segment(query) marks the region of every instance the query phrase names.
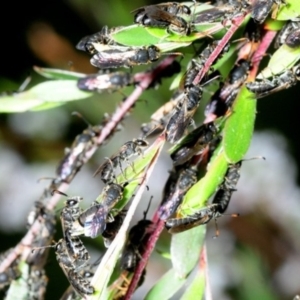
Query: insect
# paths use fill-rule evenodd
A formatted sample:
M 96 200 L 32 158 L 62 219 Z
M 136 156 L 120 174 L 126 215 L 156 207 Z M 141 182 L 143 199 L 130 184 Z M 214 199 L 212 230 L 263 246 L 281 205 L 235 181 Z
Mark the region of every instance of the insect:
M 285 44 L 292 48 L 295 48 L 300 46 L 300 22 L 298 21 L 290 21 L 286 23 L 277 36 L 276 40 L 275 41 L 275 48 L 277 48 L 283 44 Z
M 167 28 L 168 31 L 172 31 L 181 35 L 186 35 L 190 34 L 191 29 L 189 24 L 182 18 L 176 15 L 179 14 L 190 14 L 191 12 L 190 8 L 184 5 L 176 3 L 161 3 L 163 4 L 145 6 L 135 10 L 131 13 L 135 13 L 134 22 L 146 26 Z
M 252 10 L 251 15 L 252 17 L 257 23 L 262 24 L 266 19 L 271 11 L 274 4 L 278 5 L 279 6 L 285 2 L 282 0 L 255 0 L 252 6 Z
M 18 278 L 21 274 L 20 270 L 18 269 L 18 265 L 20 261 L 18 256 L 17 259 L 12 262 L 1 274 L 0 272 L 0 290 L 11 283 L 14 279 Z M 10 255 L 10 253 L 14 251 L 14 250 L 15 249 L 11 248 L 0 254 L 0 263 L 6 259 L 6 257 Z
M 239 44 L 238 47 L 239 49 L 237 61 L 248 60 L 252 57 L 254 53 L 257 49 L 261 41 L 262 35 L 262 29 L 260 25 L 252 19 L 250 19 L 245 28 L 242 40 Z
M 28 293 L 29 299 L 36 300 L 40 300 L 44 299 L 45 294 L 48 281 L 48 279 L 45 273 L 44 269 L 40 269 L 33 267 L 32 267 L 30 271 L 29 277 L 27 281 L 28 287 Z
M 147 89 L 154 88 L 156 89 L 160 85 L 163 78 L 169 78 L 178 73 L 181 71 L 181 67 L 180 63 L 176 60 L 175 60 L 165 68 L 156 76 L 155 77 Z M 138 82 L 139 80 L 138 76 L 135 76 L 135 78 Z M 152 67 L 148 72 L 152 72 L 153 71 Z
M 209 144 L 215 137 L 217 133 L 217 129 L 213 121 L 208 123 L 204 124 L 195 129 L 191 132 L 185 137 L 183 139 L 178 146 L 176 146 L 175 150 L 172 152 L 171 157 L 174 163 L 174 166 L 182 165 L 191 159 L 195 155 L 200 154 Z
M 161 55 L 161 52 L 159 48 L 153 45 L 139 48 L 123 47 L 113 48 L 101 51 L 101 52 L 94 54 L 90 61 L 92 65 L 98 68 L 103 69 L 122 67 L 127 67 L 129 68 L 138 65 L 144 64 L 148 64 L 155 61 L 159 59 Z
M 142 139 L 134 139 L 131 141 L 126 142 L 123 146 L 121 146 L 120 150 L 112 156 L 104 163 L 98 168 L 94 174 L 94 176 L 95 176 L 100 173 L 101 178 L 104 183 L 108 184 L 112 183 L 115 179 L 114 170 L 117 166 L 119 166 L 122 173 L 123 173 L 122 165 L 122 161 L 126 161 L 128 162 L 130 157 L 137 154 L 137 155 L 141 155 L 143 154 L 143 150 L 149 145 L 148 142 Z
M 226 13 L 226 11 L 221 9 L 217 7 L 213 7 L 215 8 L 212 8 L 202 11 L 195 16 L 193 22 L 195 24 L 206 23 L 215 22 L 224 17 Z
M 218 190 L 213 199 L 212 204 L 200 209 L 200 210 L 189 216 L 182 218 L 178 218 L 168 219 L 166 222 L 166 227 L 170 233 L 176 233 L 184 231 L 190 229 L 194 227 L 208 223 L 211 219 L 215 219 L 221 216 L 225 212 L 227 208 L 233 192 L 236 191 L 236 186 L 238 181 L 240 177 L 240 169 L 243 161 L 240 161 L 235 164 L 230 164 L 226 173 L 223 181 L 220 185 Z M 238 215 L 234 214 L 232 216 L 236 217 Z M 218 229 L 216 234 L 218 236 Z
M 203 208 L 191 215 L 186 217 L 180 218 L 172 218 L 167 220 L 165 224 L 166 229 L 171 233 L 177 233 L 185 231 L 195 227 L 201 225 L 208 223 L 214 217 L 216 213 L 217 205 L 212 204 L 207 206 Z
M 194 115 L 200 103 L 201 97 L 203 92 L 201 87 L 193 86 L 187 89 L 187 90 L 183 95 L 183 99 L 178 102 L 178 104 L 173 111 L 172 115 L 169 120 L 166 127 L 166 138 L 170 143 L 174 143 L 178 141 L 183 135 L 188 126 L 193 122 L 192 118 Z
M 144 213 L 144 218 L 137 223 L 136 225 L 131 228 L 128 235 L 128 239 L 124 248 L 120 261 L 120 266 L 121 270 L 125 270 L 133 273 L 135 269 L 140 261 L 141 257 L 145 250 L 145 245 L 150 235 L 153 230 L 153 225 L 152 221 L 146 219 L 146 216 L 149 209 L 151 203 L 152 197 L 151 198 L 148 207 Z
M 56 171 L 57 177 L 52 181 L 52 185 L 51 190 L 56 189 L 58 184 L 62 182 L 70 183 L 76 174 L 84 164 L 84 159 L 86 154 L 96 143 L 96 138 L 100 135 L 102 128 L 102 124 L 97 126 L 90 126 L 86 129 L 80 134 L 76 136 L 76 137 L 70 148 L 67 148 L 65 152 L 66 152 L 64 157 L 59 164 Z
M 61 298 L 59 299 L 62 300 L 81 300 L 82 298 L 76 293 L 71 285 L 65 292 Z M 86 268 L 82 269 L 84 270 L 79 271 L 80 276 L 81 276 L 85 279 L 89 281 L 94 274 L 93 272 L 86 270 Z M 89 267 L 90 269 L 90 266 Z
M 128 182 L 122 184 L 112 183 L 107 185 L 103 190 L 101 196 L 98 197 L 101 198 L 101 203 L 95 201 L 90 208 L 81 213 L 78 219 L 79 226 L 84 227 L 84 235 L 94 238 L 98 236 L 103 233 L 106 228 L 110 212 L 117 203 L 122 199 L 124 190 Z M 77 231 L 73 229 L 72 235 L 81 235 L 83 231 L 79 228 Z
M 90 285 L 89 281 L 84 278 L 76 271 L 76 266 L 75 266 L 73 261 L 70 257 L 67 250 L 67 246 L 65 240 L 61 238 L 55 246 L 56 258 L 59 264 L 75 291 L 83 297 L 86 295 L 95 293 L 94 292 L 94 288 Z
M 270 95 L 276 92 L 289 88 L 297 83 L 300 79 L 300 66 L 299 64 L 290 69 L 285 71 L 281 74 L 273 76 L 273 78 L 269 80 L 267 79 L 259 80 L 252 82 L 246 83 L 246 87 L 247 87 L 249 91 L 253 92 L 255 94 L 256 98 L 262 98 L 266 96 Z
M 80 40 L 80 42 L 76 45 L 76 49 L 87 52 L 91 54 L 95 54 L 97 51 L 95 48 L 96 43 L 97 44 L 109 45 L 113 45 L 117 44 L 110 38 L 110 33 L 114 30 L 109 30 L 107 26 L 104 26 L 101 30 L 101 31 L 91 35 L 87 36 L 86 36 Z
M 89 260 L 90 256 L 87 250 L 80 239 L 76 236 L 72 236 L 73 224 L 79 217 L 83 210 L 79 206 L 79 204 L 83 199 L 80 197 L 75 196 L 67 199 L 65 203 L 65 207 L 62 209 L 60 217 L 63 231 L 63 235 L 65 240 L 66 248 L 70 257 L 74 262 L 77 266 L 86 264 Z M 57 192 L 67 197 L 67 195 L 61 192 L 57 191 Z
M 77 87 L 80 89 L 90 91 L 94 91 L 101 92 L 105 90 L 109 92 L 113 92 L 126 86 L 130 85 L 134 83 L 133 75 L 127 72 L 123 72 L 119 71 L 120 72 L 116 72 L 105 74 L 96 74 L 88 75 L 84 77 L 79 79 L 77 83 Z
M 29 213 L 27 221 L 27 227 L 31 226 L 37 219 L 42 225 L 36 235 L 32 243 L 32 247 L 41 248 L 41 251 L 31 252 L 27 257 L 26 261 L 29 265 L 33 264 L 37 267 L 41 268 L 45 265 L 48 255 L 48 250 L 45 246 L 50 245 L 54 235 L 56 231 L 55 224 L 56 226 L 56 220 L 55 216 L 53 212 L 47 209 L 43 203 L 39 201 L 37 201 L 33 210 Z
M 168 219 L 171 215 L 175 213 L 176 210 L 182 201 L 183 197 L 186 193 L 197 181 L 197 169 L 194 167 L 189 167 L 185 168 L 181 168 L 180 171 L 176 170 L 178 178 L 175 184 L 172 185 L 167 197 L 164 196 L 163 201 L 159 209 L 159 213 L 160 219 L 164 220 Z
M 241 59 L 236 64 L 232 70 L 231 70 L 227 80 L 226 79 L 225 83 L 220 84 L 220 88 L 215 92 L 210 101 L 207 105 L 205 109 L 205 116 L 215 119 L 216 117 L 220 117 L 225 115 L 226 113 L 231 107 L 241 87 L 246 80 L 248 76 L 248 72 L 250 71 L 251 67 L 251 62 L 247 60 Z
M 114 220 L 110 221 L 108 217 L 108 222 L 106 223 L 106 227 L 104 231 L 102 232 L 102 236 L 104 240 L 104 244 L 106 248 L 108 248 L 114 239 L 123 223 L 127 211 L 125 210 L 124 210 L 120 212 L 115 216 L 111 218 Z
M 183 92 L 177 90 L 173 95 L 171 99 L 162 106 L 155 112 L 150 116 L 151 122 L 142 124 L 141 129 L 142 132 L 144 136 L 148 136 L 164 130 L 165 127 L 172 114 L 173 110 L 178 104 L 178 103 L 183 96 Z

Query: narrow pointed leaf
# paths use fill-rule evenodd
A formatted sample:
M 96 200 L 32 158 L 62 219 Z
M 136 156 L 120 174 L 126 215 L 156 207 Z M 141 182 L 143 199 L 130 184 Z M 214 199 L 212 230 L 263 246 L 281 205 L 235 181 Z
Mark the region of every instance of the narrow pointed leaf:
M 205 287 L 206 280 L 205 279 L 205 273 L 201 270 L 199 270 L 196 275 L 192 282 L 189 286 L 186 287 L 186 291 L 185 292 L 180 299 L 181 300 L 189 300 L 200 299 L 204 299 Z
M 85 76 L 85 74 L 81 73 L 64 70 L 47 68 L 37 67 L 39 66 L 35 66 L 33 67 L 34 71 L 35 71 L 42 76 L 50 79 L 54 79 L 71 80 L 77 80 L 77 79 Z
M 253 97 L 253 94 L 248 91 L 244 86 L 238 95 L 232 108 L 233 112 L 229 117 L 225 124 L 223 140 L 224 151 L 228 162 L 235 163 L 241 160 L 247 152 L 251 142 L 252 135 L 253 135 L 256 112 L 256 101 Z
M 282 45 L 272 56 L 267 67 L 256 77 L 260 79 L 267 78 L 268 78 L 280 73 L 281 73 L 286 69 L 288 69 L 292 67 L 300 58 L 300 48 L 291 48 L 286 45 Z
M 181 278 L 186 278 L 198 263 L 205 237 L 206 231 L 206 226 L 199 226 L 177 234 L 172 234 L 171 245 L 171 256 L 173 268 L 177 275 Z
M 183 200 L 183 202 L 180 207 L 180 211 L 181 215 L 188 215 L 192 214 L 197 210 L 205 206 L 208 200 L 216 190 L 219 185 L 222 181 L 227 170 L 228 164 L 225 157 L 224 152 L 220 152 L 214 160 L 209 166 L 208 170 L 204 177 L 199 181 L 188 191 Z
M 151 289 L 148 293 L 145 298 L 145 300 L 169 299 L 185 284 L 186 280 L 178 277 L 173 269 L 170 269 L 168 272 L 163 275 L 160 279 Z

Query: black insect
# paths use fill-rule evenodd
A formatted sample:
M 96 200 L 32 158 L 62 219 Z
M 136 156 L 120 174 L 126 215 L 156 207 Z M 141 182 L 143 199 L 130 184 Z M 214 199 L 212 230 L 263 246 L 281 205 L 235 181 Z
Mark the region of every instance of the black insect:
M 282 0 L 256 0 L 252 5 L 252 10 L 251 15 L 252 17 L 257 23 L 262 24 L 266 19 L 271 11 L 274 4 L 278 5 L 279 6 L 283 4 L 285 2 Z
M 166 229 L 171 233 L 177 233 L 185 231 L 195 227 L 201 225 L 208 223 L 215 216 L 217 207 L 216 205 L 208 205 L 191 215 L 186 217 L 180 218 L 172 218 L 167 220 L 165 224 Z
M 27 225 L 30 226 L 37 220 L 41 223 L 39 230 L 36 234 L 32 243 L 32 247 L 41 248 L 41 250 L 32 252 L 27 256 L 26 262 L 30 265 L 34 264 L 36 267 L 43 268 L 46 262 L 48 255 L 48 251 L 47 247 L 51 244 L 54 235 L 56 231 L 56 219 L 55 215 L 52 211 L 48 210 L 42 202 L 37 201 L 33 210 L 29 213 L 27 221 Z
M 96 46 L 100 44 L 101 45 L 116 45 L 116 43 L 111 39 L 110 34 L 114 29 L 113 30 L 109 30 L 107 26 L 104 26 L 101 30 L 101 31 L 91 35 L 87 36 L 86 36 L 80 40 L 80 41 L 76 46 L 77 50 L 85 51 L 91 54 L 95 54 L 97 51 L 95 47 Z
M 193 20 L 193 22 L 194 24 L 207 23 L 215 22 L 221 19 L 226 15 L 226 11 L 216 7 L 208 9 L 207 9 L 200 12 L 196 14 Z
M 224 116 L 228 110 L 232 107 L 234 101 L 242 86 L 246 80 L 249 72 L 251 68 L 251 62 L 247 60 L 243 59 L 239 60 L 231 71 L 225 83 L 221 83 L 219 88 L 212 97 L 210 101 L 207 105 L 205 109 L 205 116 L 214 119 L 218 117 Z
M 252 19 L 250 19 L 245 28 L 243 36 L 244 36 L 244 40 L 242 37 L 241 41 L 238 46 L 239 49 L 237 61 L 248 60 L 252 57 L 254 53 L 257 49 L 261 41 L 262 35 L 263 35 L 262 28 L 259 24 Z
M 84 278 L 76 271 L 76 267 L 74 264 L 73 259 L 69 256 L 66 243 L 64 239 L 60 239 L 62 240 L 59 240 L 55 247 L 56 251 L 56 258 L 59 264 L 75 291 L 83 297 L 85 297 L 85 295 L 93 294 L 94 292 L 94 288 L 90 285 L 89 281 Z
M 122 164 L 123 161 L 129 162 L 129 158 L 135 155 L 142 155 L 145 148 L 148 147 L 148 142 L 142 139 L 134 139 L 131 141 L 129 141 L 124 144 L 119 150 L 119 151 L 112 156 L 104 163 L 98 168 L 94 174 L 94 176 L 95 176 L 100 173 L 101 178 L 104 183 L 108 184 L 112 183 L 115 179 L 114 169 L 118 167 L 119 166 L 122 173 L 123 173 Z
M 169 78 L 178 73 L 181 71 L 181 67 L 180 63 L 176 60 L 175 60 L 165 68 L 156 76 L 148 87 L 147 89 L 154 88 L 158 88 L 163 78 Z M 152 67 L 149 71 L 150 72 L 154 71 L 153 70 Z M 138 82 L 138 77 L 139 76 L 136 76 L 137 78 L 136 78 Z
M 84 159 L 87 152 L 93 148 L 96 143 L 96 139 L 101 133 L 102 125 L 97 126 L 90 126 L 81 133 L 82 134 L 77 135 L 71 147 L 65 150 L 66 154 L 59 164 L 56 171 L 57 177 L 52 182 L 51 190 L 56 189 L 59 184 L 63 182 L 70 183 L 74 177 L 84 164 Z
M 204 150 L 213 140 L 216 136 L 217 132 L 217 129 L 213 121 L 208 123 L 204 124 L 195 129 L 186 136 L 174 150 L 171 154 L 171 157 L 174 163 L 174 166 L 182 165 L 191 159 L 195 155 L 197 155 L 204 151 Z
M 228 206 L 233 192 L 236 191 L 236 186 L 238 181 L 240 177 L 240 169 L 243 161 L 240 161 L 235 164 L 230 164 L 226 173 L 223 181 L 220 185 L 218 190 L 213 199 L 212 204 L 200 209 L 200 210 L 189 216 L 181 218 L 175 218 L 166 220 L 166 227 L 170 233 L 176 233 L 184 231 L 190 229 L 194 227 L 208 223 L 211 219 L 215 219 L 221 216 L 226 210 Z M 231 216 L 237 216 L 235 213 Z M 218 229 L 216 234 L 218 236 Z
M 121 256 L 120 265 L 121 270 L 125 270 L 129 272 L 133 272 L 137 266 L 142 256 L 145 251 L 145 243 L 148 241 L 149 237 L 153 231 L 153 225 L 152 221 L 146 219 L 146 216 L 151 203 L 151 199 L 147 209 L 144 213 L 144 218 L 137 223 L 136 225 L 131 228 L 129 232 L 127 241 Z
M 108 248 L 114 239 L 122 225 L 125 217 L 126 215 L 127 210 L 124 210 L 112 217 L 112 220 L 108 219 L 107 221 L 105 230 L 102 232 L 102 236 L 104 240 L 104 246 Z
M 45 273 L 44 269 L 39 269 L 34 266 L 33 266 L 30 271 L 29 278 L 27 279 L 28 291 L 28 299 L 36 300 L 40 300 L 44 299 L 47 285 L 48 281 L 48 279 Z
M 79 216 L 78 221 L 80 226 L 84 228 L 83 232 L 79 229 L 77 234 L 73 229 L 73 235 L 79 235 L 83 233 L 87 236 L 94 238 L 102 234 L 106 228 L 106 225 L 109 220 L 110 216 L 109 214 L 116 204 L 122 199 L 125 186 L 129 183 L 127 182 L 122 184 L 112 183 L 108 185 L 104 188 L 102 194 L 98 197 L 101 198 L 101 203 L 97 202 L 94 202 L 91 207 L 86 210 Z
M 64 293 L 60 300 L 78 300 L 82 299 L 75 291 L 71 285 Z M 92 267 L 88 266 L 82 270 L 78 271 L 79 275 L 86 280 L 90 281 L 90 280 L 94 275 L 94 273 L 89 270 Z
M 183 35 L 188 35 L 191 30 L 190 25 L 182 18 L 176 15 L 179 14 L 190 14 L 191 12 L 190 8 L 184 5 L 172 3 L 165 3 L 167 4 L 162 3 L 162 4 L 146 6 L 140 8 L 133 11 L 132 13 L 135 13 L 134 22 L 146 26 L 167 28 L 170 31 Z
M 184 134 L 188 126 L 193 123 L 193 117 L 200 103 L 203 91 L 201 87 L 195 86 L 186 89 L 186 91 L 183 95 L 181 100 L 179 101 L 177 106 L 173 110 L 172 116 L 170 118 L 166 127 L 166 138 L 170 143 L 174 143 L 178 141 Z
M 169 185 L 165 191 L 169 193 L 164 195 L 163 200 L 158 212 L 161 220 L 167 220 L 170 216 L 174 214 L 178 207 L 181 203 L 184 196 L 187 192 L 197 181 L 197 168 L 193 167 L 184 168 L 184 167 L 180 169 L 180 171 L 176 170 L 176 175 L 177 179 L 175 185 L 173 179 L 170 180 Z M 172 179 L 172 177 L 174 172 L 172 171 L 170 175 Z
M 247 87 L 249 91 L 253 92 L 255 94 L 256 98 L 262 98 L 269 95 L 282 90 L 287 89 L 296 84 L 300 79 L 300 65 L 297 65 L 292 68 L 283 72 L 283 73 L 278 75 L 272 76 L 274 77 L 269 80 L 267 79 L 259 80 L 252 82 L 247 83 L 246 86 Z
M 143 136 L 150 136 L 151 134 L 155 134 L 164 130 L 168 122 L 172 115 L 173 111 L 183 96 L 183 92 L 178 90 L 173 94 L 173 95 L 171 99 L 162 106 L 155 112 L 150 116 L 151 122 L 142 124 L 141 129 Z
M 77 87 L 82 90 L 102 92 L 104 91 L 113 92 L 122 88 L 126 86 L 131 85 L 135 82 L 134 81 L 132 74 L 127 72 L 123 72 L 119 71 L 120 72 L 116 72 L 105 74 L 96 74 L 88 75 L 84 77 L 79 79 L 77 83 Z
M 17 257 L 17 259 L 12 262 L 4 271 L 0 273 L 0 290 L 2 289 L 11 283 L 14 279 L 18 278 L 21 274 L 20 269 L 19 271 L 18 265 L 20 261 L 19 257 Z M 14 250 L 15 249 L 11 248 L 0 254 L 0 263 L 2 263 L 6 258 L 6 257 L 10 255 Z
M 300 22 L 298 21 L 290 21 L 285 24 L 285 25 L 281 30 L 277 36 L 276 40 L 275 41 L 275 48 L 277 48 L 283 44 L 285 44 L 292 48 L 295 48 L 300 46 Z
M 103 69 L 122 67 L 127 67 L 129 68 L 138 65 L 151 63 L 159 59 L 161 55 L 161 52 L 159 48 L 153 45 L 150 46 L 138 48 L 124 47 L 110 48 L 97 53 L 92 57 L 90 61 L 92 65 L 98 68 Z

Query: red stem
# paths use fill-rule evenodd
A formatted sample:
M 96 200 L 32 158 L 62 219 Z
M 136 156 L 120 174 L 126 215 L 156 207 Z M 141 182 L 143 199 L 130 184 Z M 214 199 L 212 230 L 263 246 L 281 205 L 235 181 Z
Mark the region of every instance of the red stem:
M 223 37 L 219 44 L 218 45 L 214 50 L 207 61 L 205 62 L 204 66 L 199 72 L 192 83 L 195 85 L 199 84 L 204 76 L 209 70 L 212 64 L 218 57 L 235 32 L 243 22 L 245 20 L 246 14 L 244 14 L 244 15 L 233 18 L 231 26 Z

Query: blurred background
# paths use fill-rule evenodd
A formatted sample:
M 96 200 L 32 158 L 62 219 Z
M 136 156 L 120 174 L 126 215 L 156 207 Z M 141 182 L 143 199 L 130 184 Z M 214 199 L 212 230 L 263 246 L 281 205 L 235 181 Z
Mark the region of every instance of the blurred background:
M 300 142 L 299 135 L 300 85 L 258 101 L 256 131 L 247 158 L 259 155 L 266 156 L 266 161 L 254 160 L 243 163 L 240 180 L 227 213 L 240 213 L 240 218 L 222 217 L 218 221 L 221 236 L 213 240 L 215 229 L 213 221 L 208 227 L 207 242 L 210 282 L 214 299 L 292 299 L 300 290 L 300 193 L 299 184 Z M 112 113 L 124 96 L 120 93 L 102 93 L 81 101 L 76 101 L 48 111 L 13 114 L 0 114 L 0 163 L 1 167 L 0 196 L 0 219 L 1 251 L 15 245 L 24 234 L 27 214 L 50 182 L 44 181 L 37 183 L 38 178 L 54 176 L 56 167 L 63 155 L 65 147 L 70 146 L 76 135 L 86 128 L 86 124 L 80 118 L 70 115 L 74 111 L 78 111 L 92 124 L 99 124 L 104 112 Z M 46 80 L 32 71 L 33 66 L 49 67 L 88 73 L 98 72 L 89 63 L 89 56 L 76 50 L 75 46 L 82 37 L 99 31 L 103 25 L 116 26 L 131 24 L 133 17 L 129 11 L 149 3 L 140 0 L 134 2 L 93 0 L 51 1 L 30 1 L 16 3 L 11 1 L 5 2 L 5 11 L 11 18 L 8 24 L 5 18 L 0 18 L 2 46 L 1 50 L 0 91 L 16 91 L 28 76 L 32 77 L 29 87 Z M 122 143 L 140 135 L 140 124 L 148 121 L 150 114 L 170 98 L 169 86 L 172 80 L 165 80 L 159 89 L 146 91 L 130 116 L 123 122 L 124 130 L 116 134 L 110 142 L 99 150 L 77 176 L 71 185 L 68 195 L 83 195 L 87 206 L 97 197 L 103 187 L 99 179 L 91 176 L 104 158 L 114 153 Z M 150 183 L 150 190 L 145 196 L 145 205 L 137 212 L 136 221 L 140 220 L 151 194 L 159 204 L 164 182 L 172 165 L 165 150 Z M 57 299 L 67 287 L 67 282 L 52 253 L 47 269 L 49 284 L 46 299 Z M 154 253 L 150 262 L 146 282 L 138 291 L 136 299 L 141 299 L 158 278 L 171 267 L 169 261 Z M 104 253 L 101 239 L 87 240 L 95 260 Z M 158 251 L 167 251 L 170 238 L 165 232 L 157 246 Z M 204 117 L 200 108 L 197 117 L 198 123 Z M 128 96 L 132 88 L 126 88 L 123 93 Z M 60 239 L 61 233 L 58 227 L 56 240 Z M 152 204 L 150 216 L 156 207 Z

